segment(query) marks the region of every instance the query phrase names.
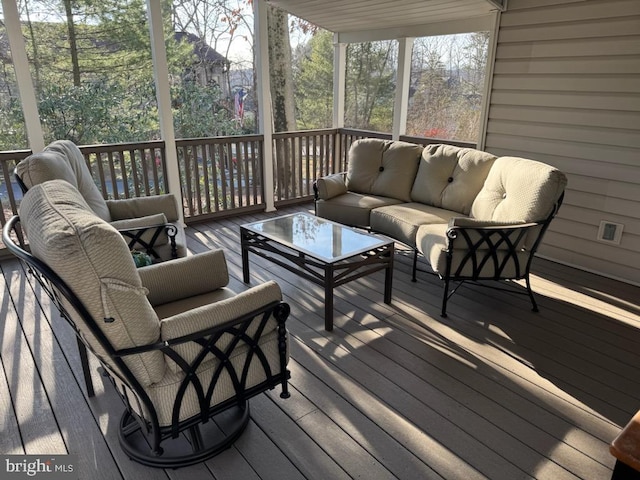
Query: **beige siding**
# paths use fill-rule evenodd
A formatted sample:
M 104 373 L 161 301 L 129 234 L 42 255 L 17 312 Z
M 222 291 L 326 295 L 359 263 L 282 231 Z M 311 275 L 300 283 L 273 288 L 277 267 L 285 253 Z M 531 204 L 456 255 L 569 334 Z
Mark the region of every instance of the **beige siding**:
M 542 161 L 556 166 L 568 174 L 569 182 L 564 203 L 557 219 L 553 222 L 540 251 L 542 255 L 595 272 L 640 284 L 640 0 L 509 0 L 507 11 L 501 17 L 485 145 L 486 150 L 499 155 L 517 155 Z M 624 224 L 620 246 L 599 242 L 596 237 L 601 220 Z

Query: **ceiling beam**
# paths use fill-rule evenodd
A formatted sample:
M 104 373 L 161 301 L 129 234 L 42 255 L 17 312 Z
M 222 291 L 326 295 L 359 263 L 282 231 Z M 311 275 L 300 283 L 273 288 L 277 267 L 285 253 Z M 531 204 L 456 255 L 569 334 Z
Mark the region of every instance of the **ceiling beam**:
M 466 19 L 411 26 L 373 30 L 346 32 L 336 34 L 338 43 L 356 43 L 405 38 L 415 38 L 431 36 L 445 35 L 483 31 L 491 31 L 494 25 L 495 16 L 492 12 L 488 14 Z

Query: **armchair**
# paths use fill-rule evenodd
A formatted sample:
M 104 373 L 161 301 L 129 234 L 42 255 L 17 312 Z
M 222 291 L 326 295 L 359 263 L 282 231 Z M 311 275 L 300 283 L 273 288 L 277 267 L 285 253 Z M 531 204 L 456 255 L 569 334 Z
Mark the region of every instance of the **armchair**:
M 19 216 L 12 217 L 3 228 L 3 241 L 11 252 L 25 262 L 74 330 L 81 345 L 95 355 L 126 406 L 119 427 L 119 444 L 130 458 L 148 466 L 177 468 L 202 461 L 229 447 L 241 435 L 249 420 L 248 399 L 280 384 L 282 398 L 288 397 L 288 347 L 285 323 L 289 310 L 276 283 L 271 281 L 237 294 L 227 288 L 228 274 L 223 252 L 218 250 L 136 269 L 127 244 L 114 227 L 96 216 L 78 191 L 66 181 L 54 180 L 31 187 L 22 200 Z M 31 254 L 13 242 L 13 233 L 20 221 L 30 242 Z M 223 433 L 214 428 L 205 433 L 206 424 L 224 411 L 227 423 Z M 175 446 L 175 441 L 183 432 L 188 435 L 193 451 L 185 454 Z M 89 396 L 93 395 L 90 373 L 85 370 Z
M 138 249 L 147 253 L 157 260 L 164 260 L 186 256 L 186 245 L 182 226 L 179 222 L 178 206 L 174 195 L 170 194 L 115 200 L 105 200 L 96 185 L 82 153 L 73 142 L 66 140 L 58 140 L 47 146 L 43 152 L 34 154 L 19 162 L 15 169 L 15 176 L 23 192 L 45 181 L 57 179 L 65 180 L 78 189 L 91 209 L 97 216 L 113 225 L 127 240 L 130 250 Z

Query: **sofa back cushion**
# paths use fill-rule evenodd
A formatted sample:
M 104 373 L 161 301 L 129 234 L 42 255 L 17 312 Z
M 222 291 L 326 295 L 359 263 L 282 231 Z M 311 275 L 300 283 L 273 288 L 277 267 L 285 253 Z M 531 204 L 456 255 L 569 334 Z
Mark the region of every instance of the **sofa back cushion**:
M 502 157 L 496 160 L 481 190 L 473 203 L 470 214 L 474 218 L 502 222 L 518 221 L 527 222 L 536 222 L 545 220 L 553 211 L 554 206 L 562 194 L 567 183 L 567 177 L 556 168 L 540 162 L 516 157 Z
M 423 151 L 415 181 L 411 191 L 411 197 L 412 201 L 421 203 L 469 215 L 474 199 L 482 187 L 496 157 L 488 153 L 473 149 L 441 144 L 432 144 L 425 147 Z
M 351 192 L 389 197 L 403 201 L 410 202 L 410 194 L 422 150 L 421 146 L 405 142 L 375 139 L 362 139 L 354 142 L 349 150 L 348 169 L 346 180 L 347 189 Z
M 98 327 L 115 349 L 129 348 L 156 342 L 160 339 L 160 322 L 146 296 L 147 291 L 143 286 L 126 243 L 116 229 L 93 213 L 79 192 L 66 181 L 54 180 L 34 186 L 26 193 L 20 205 L 21 222 L 27 234 L 33 255 L 48 265 L 68 286 L 83 304 Z M 149 385 L 158 381 L 164 376 L 166 364 L 162 353 L 156 351 L 125 357 L 125 362 L 142 385 Z M 109 364 L 109 358 L 88 326 L 75 310 L 66 305 L 69 313 L 83 336 L 100 357 Z M 117 369 L 112 363 L 111 368 Z

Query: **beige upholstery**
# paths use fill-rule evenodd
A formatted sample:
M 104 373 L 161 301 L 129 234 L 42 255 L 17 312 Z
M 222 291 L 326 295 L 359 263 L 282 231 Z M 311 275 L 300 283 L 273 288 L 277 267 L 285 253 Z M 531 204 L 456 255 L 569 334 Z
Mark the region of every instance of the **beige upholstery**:
M 371 227 L 374 231 L 388 235 L 408 245 L 416 245 L 416 234 L 421 225 L 448 222 L 450 218 L 457 216 L 459 213 L 419 203 L 411 202 L 413 203 L 403 203 L 374 209 L 371 213 Z
M 316 215 L 346 224 L 369 228 L 414 248 L 413 278 L 416 282 L 417 252 L 421 253 L 445 282 L 442 315 L 446 316 L 449 282 L 486 279 L 526 279 L 526 289 L 535 311 L 537 307 L 530 287 L 529 276 L 531 261 L 545 231 L 560 205 L 567 179 L 559 170 L 542 163 L 514 157 L 497 158 L 492 154 L 473 149 L 441 144 L 410 148 L 407 143 L 373 139 L 354 141 L 349 152 L 347 180 L 343 186 L 340 177 L 324 178 L 316 180 Z M 410 159 L 416 151 L 422 151 L 417 165 Z M 406 187 L 411 184 L 408 199 Z
M 66 158 L 76 178 L 76 186 L 92 210 L 101 218 L 108 222 L 112 220 L 110 212 L 105 201 L 95 183 L 92 175 L 87 166 L 86 161 L 78 147 L 72 142 L 68 140 L 59 140 L 53 142 L 47 146 L 45 150 L 58 152 Z
M 54 180 L 33 186 L 25 195 L 20 208 L 20 216 L 34 255 L 56 272 L 82 302 L 110 343 L 117 349 L 153 344 L 227 323 L 282 299 L 281 291 L 275 282 L 267 282 L 236 295 L 225 287 L 229 281 L 223 251 L 214 251 L 137 269 L 125 241 L 113 226 L 96 216 L 78 191 L 66 181 Z M 124 360 L 153 402 L 161 425 L 171 425 L 173 404 L 184 374 L 170 358 L 156 351 L 125 356 Z M 280 358 L 278 349 L 277 322 L 270 318 L 260 339 L 273 372 L 279 372 Z M 111 372 L 119 372 L 79 315 L 72 319 Z M 235 395 L 234 385 L 226 371 L 216 385 L 212 405 Z M 180 421 L 199 413 L 200 408 L 195 391 L 190 387 L 181 406 Z M 201 363 L 196 373 L 204 387 L 208 387 L 219 361 L 212 357 Z M 265 381 L 265 374 L 256 355 L 251 360 L 247 388 Z M 187 360 L 193 360 L 198 349 L 194 341 L 172 347 Z M 233 351 L 232 363 L 242 364 L 248 353 L 248 346 Z M 131 408 L 142 414 L 139 403 L 134 401 Z M 258 317 L 249 327 L 249 332 L 255 331 Z M 220 300 L 215 303 L 205 302 L 214 298 Z M 161 321 L 153 306 L 161 312 Z M 67 308 L 74 316 L 75 309 Z M 219 345 L 225 346 L 224 337 Z
M 99 319 L 98 324 L 111 343 L 118 349 L 144 345 L 158 341 L 160 337 L 160 323 L 146 297 L 147 290 L 143 287 L 126 243 L 116 229 L 95 215 L 78 191 L 68 183 L 60 180 L 53 180 L 30 188 L 20 204 L 20 214 L 33 254 L 42 260 L 64 280 L 84 304 L 93 318 Z M 126 363 L 143 385 L 149 385 L 158 381 L 164 376 L 166 366 L 161 352 L 153 352 L 126 359 Z M 87 333 L 86 338 L 91 342 L 93 336 Z
M 320 200 L 316 202 L 316 213 L 318 216 L 351 226 L 370 226 L 370 213 L 373 209 L 390 205 L 404 203 L 400 200 L 388 197 L 369 195 L 350 192 L 327 200 Z
M 186 255 L 186 241 L 183 229 L 179 222 L 179 211 L 175 196 L 171 194 L 116 200 L 105 200 L 99 190 L 94 180 L 81 151 L 73 142 L 66 140 L 53 141 L 43 152 L 31 155 L 17 164 L 15 172 L 28 189 L 47 180 L 59 179 L 64 180 L 77 188 L 93 212 L 102 219 L 108 222 L 115 222 L 114 226 L 118 229 L 143 228 L 171 222 L 177 229 L 176 241 L 179 258 Z M 166 260 L 171 258 L 171 250 L 167 234 L 163 232 L 154 244 L 154 249 L 161 259 Z M 155 233 L 151 230 L 143 235 L 143 239 L 148 240 Z M 142 245 L 138 244 L 131 247 L 133 249 L 142 249 Z M 164 222 L 159 216 L 164 215 Z
M 318 193 L 318 199 L 327 200 L 347 192 L 347 187 L 345 181 L 345 175 L 341 173 L 334 174 L 323 177 L 317 180 L 316 184 Z
M 483 185 L 485 179 L 496 157 L 488 153 L 468 148 L 462 148 L 449 145 L 434 144 L 425 146 L 410 196 L 413 201 L 469 215 L 473 201 Z
M 346 178 L 346 186 L 348 190 L 357 193 L 383 196 L 398 199 L 406 202 L 411 200 L 410 194 L 418 164 L 418 160 L 423 148 L 415 144 L 372 139 L 362 139 L 354 142 L 349 151 L 348 170 Z
M 540 162 L 514 157 L 500 157 L 495 163 L 488 176 L 482 189 L 473 203 L 471 210 L 471 216 L 475 218 L 496 221 L 507 221 L 520 220 L 526 222 L 531 222 L 543 220 L 551 213 L 555 203 L 563 192 L 567 182 L 565 175 L 555 168 Z
M 443 275 L 446 271 L 446 255 L 447 241 L 446 232 L 450 225 L 445 224 L 422 225 L 418 230 L 416 237 L 418 248 L 435 272 Z M 512 261 L 506 262 L 506 268 L 498 272 L 495 263 L 492 261 L 486 262 L 481 278 L 494 278 L 499 272 L 501 278 L 516 278 L 523 275 L 529 256 L 528 252 L 521 250 L 517 254 L 520 270 L 516 273 L 516 264 Z M 468 277 L 473 276 L 473 263 L 468 261 L 468 248 L 462 248 L 453 250 L 451 272 L 456 272 L 457 276 Z M 504 248 L 498 251 L 496 257 L 499 265 L 507 254 Z M 458 272 L 461 262 L 465 261 L 464 267 Z M 487 247 L 480 250 L 488 251 Z

